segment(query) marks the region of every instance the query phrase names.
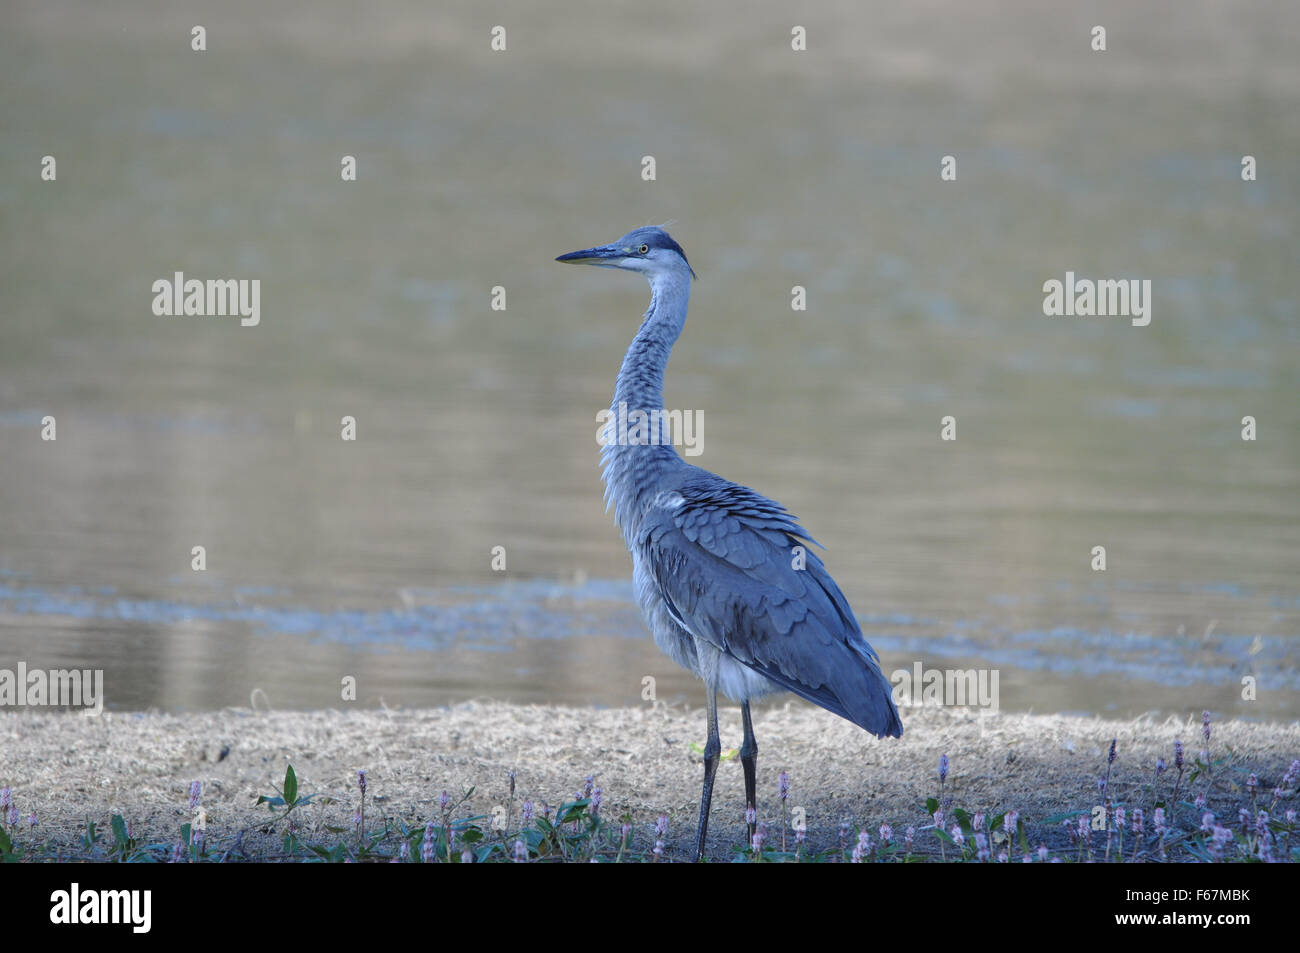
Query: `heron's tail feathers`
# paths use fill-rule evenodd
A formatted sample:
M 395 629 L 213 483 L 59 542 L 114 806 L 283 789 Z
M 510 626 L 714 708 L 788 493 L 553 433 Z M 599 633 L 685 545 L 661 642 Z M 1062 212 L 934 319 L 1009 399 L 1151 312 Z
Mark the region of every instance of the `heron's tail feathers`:
M 876 690 L 869 690 L 856 695 L 849 706 L 849 719 L 864 729 L 879 737 L 900 737 L 904 729 L 899 714 L 892 697 L 892 687 L 877 668 L 873 674 L 879 681 L 882 687 Z

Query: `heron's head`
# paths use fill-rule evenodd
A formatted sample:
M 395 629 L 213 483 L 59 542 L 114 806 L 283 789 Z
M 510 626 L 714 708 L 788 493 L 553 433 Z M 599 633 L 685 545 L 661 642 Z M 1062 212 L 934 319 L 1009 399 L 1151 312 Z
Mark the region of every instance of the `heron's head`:
M 633 230 L 611 244 L 595 247 L 558 256 L 557 261 L 623 269 L 639 272 L 650 278 L 683 270 L 695 276 L 680 245 L 662 228 L 651 226 Z

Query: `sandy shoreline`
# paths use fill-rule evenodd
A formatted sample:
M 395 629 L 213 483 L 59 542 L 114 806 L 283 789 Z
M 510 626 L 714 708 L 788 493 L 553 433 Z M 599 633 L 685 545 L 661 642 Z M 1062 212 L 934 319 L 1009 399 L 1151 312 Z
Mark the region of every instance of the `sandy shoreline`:
M 40 842 L 69 857 L 87 857 L 80 841 L 87 817 L 106 828 L 112 812 L 124 815 L 138 841 L 173 843 L 188 814 L 190 782 L 201 781 L 211 846 L 229 845 L 245 830 L 241 845 L 253 855 L 273 851 L 279 836 L 259 833 L 268 813 L 254 804 L 259 794 L 271 794 L 292 762 L 302 792 L 328 795 L 309 806 L 302 820 L 304 834 L 331 840 L 326 825 L 349 827 L 357 804 L 356 769 L 367 769 L 370 818 L 382 815 L 421 825 L 436 813 L 439 793 L 477 789 L 468 807 L 483 815 L 510 802 L 508 772 L 516 772 L 515 811 L 525 798 L 556 804 L 578 792 L 589 773 L 603 789 L 606 817 L 630 814 L 642 841 L 661 812 L 670 816 L 669 854 L 684 860 L 696 817 L 704 712 L 656 707 L 596 710 L 483 702 L 419 711 L 256 712 L 242 708 L 199 714 L 107 713 L 99 718 L 63 713 L 8 712 L 0 716 L 0 786 L 10 786 L 21 816 L 19 839 Z M 810 844 L 824 848 L 838 841 L 841 820 L 875 830 L 886 821 L 898 832 L 928 823 L 919 806 L 936 792 L 938 756 L 949 755 L 951 806 L 993 814 L 1014 807 L 1030 826 L 1030 841 L 1065 850 L 1069 843 L 1058 823 L 1042 824 L 1047 816 L 1094 806 L 1111 738 L 1119 739 L 1110 790 L 1118 802 L 1151 809 L 1157 795 L 1152 786 L 1156 758 L 1172 762 L 1172 741 L 1181 737 L 1191 760 L 1202 746 L 1200 719 L 1111 721 L 1061 716 L 993 715 L 938 709 L 907 710 L 902 740 L 879 741 L 828 713 L 793 703 L 757 710 L 760 813 L 777 829 L 777 774 L 784 769 L 791 777 L 790 806 L 806 810 Z M 1252 771 L 1269 792 L 1300 752 L 1300 724 L 1214 723 L 1210 752 L 1214 760 L 1233 752 L 1233 762 L 1192 790 L 1209 792 L 1209 807 L 1229 824 L 1250 800 L 1244 784 Z M 738 759 L 730 758 L 720 766 L 709 842 L 713 859 L 726 859 L 743 841 L 743 783 Z M 724 750 L 740 744 L 739 709 L 722 711 Z M 26 829 L 30 812 L 38 816 L 36 831 Z M 1293 794 L 1277 810 L 1299 806 Z

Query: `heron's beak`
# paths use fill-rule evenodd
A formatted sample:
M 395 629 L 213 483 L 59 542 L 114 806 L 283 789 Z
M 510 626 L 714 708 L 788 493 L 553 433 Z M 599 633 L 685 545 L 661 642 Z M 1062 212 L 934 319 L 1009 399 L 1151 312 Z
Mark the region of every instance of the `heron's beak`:
M 586 264 L 610 266 L 614 262 L 622 259 L 628 256 L 628 251 L 615 245 L 605 245 L 569 253 L 557 257 L 556 261 L 578 264 Z

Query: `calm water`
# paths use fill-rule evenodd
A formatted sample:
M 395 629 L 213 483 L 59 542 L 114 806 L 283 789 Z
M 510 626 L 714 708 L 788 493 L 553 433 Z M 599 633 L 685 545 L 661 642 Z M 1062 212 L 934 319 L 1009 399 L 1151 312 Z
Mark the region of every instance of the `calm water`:
M 790 52 L 790 15 L 778 4 L 540 5 L 536 4 L 173 4 L 10 2 L 0 45 L 0 667 L 104 667 L 109 706 L 197 710 L 250 701 L 291 708 L 339 705 L 339 679 L 356 675 L 361 704 L 435 705 L 471 697 L 635 705 L 647 674 L 663 699 L 700 699 L 699 687 L 654 650 L 631 601 L 630 561 L 601 501 L 595 422 L 649 295 L 636 276 L 556 265 L 553 257 L 670 218 L 700 277 L 666 384 L 667 403 L 704 414 L 703 465 L 785 502 L 814 534 L 887 668 L 996 666 L 1005 710 L 1115 712 L 1212 710 L 1262 719 L 1300 716 L 1300 302 L 1295 283 L 1300 174 L 1300 69 L 1293 52 L 1300 10 L 1276 4 L 1103 4 L 1079 13 L 1042 4 L 836 4 L 800 17 L 810 50 Z M 1041 283 L 1065 275 L 1152 279 L 1153 322 L 1043 316 Z M 191 277 L 261 279 L 261 325 L 241 329 L 238 318 L 153 316 L 151 284 L 179 270 Z M 1088 51 L 1092 23 L 1108 25 L 1110 50 Z M 1258 157 L 1259 181 L 1239 180 L 1242 154 Z M 341 156 L 358 157 L 359 181 L 340 182 Z M 939 159 L 957 156 L 957 182 L 939 182 Z M 188 49 L 193 24 L 207 27 L 207 52 Z M 1239 700 L 1245 674 L 1259 677 L 1258 701 Z M 507 52 L 489 51 L 493 25 L 507 27 Z M 957 441 L 938 440 L 942 416 L 957 417 Z M 807 287 L 808 310 L 791 312 L 791 286 Z M 343 415 L 357 418 L 358 440 L 339 440 Z M 1259 421 L 1256 442 L 1239 439 L 1243 415 Z M 190 570 L 192 546 L 206 547 L 207 572 Z M 38 177 L 45 154 L 57 158 L 57 182 Z M 57 418 L 57 441 L 39 439 L 43 416 Z M 1107 547 L 1107 571 L 1090 570 L 1094 545 Z M 640 179 L 644 155 L 656 157 L 657 181 Z M 506 311 L 490 308 L 493 286 L 507 289 Z M 490 569 L 495 546 L 505 547 L 507 572 Z

